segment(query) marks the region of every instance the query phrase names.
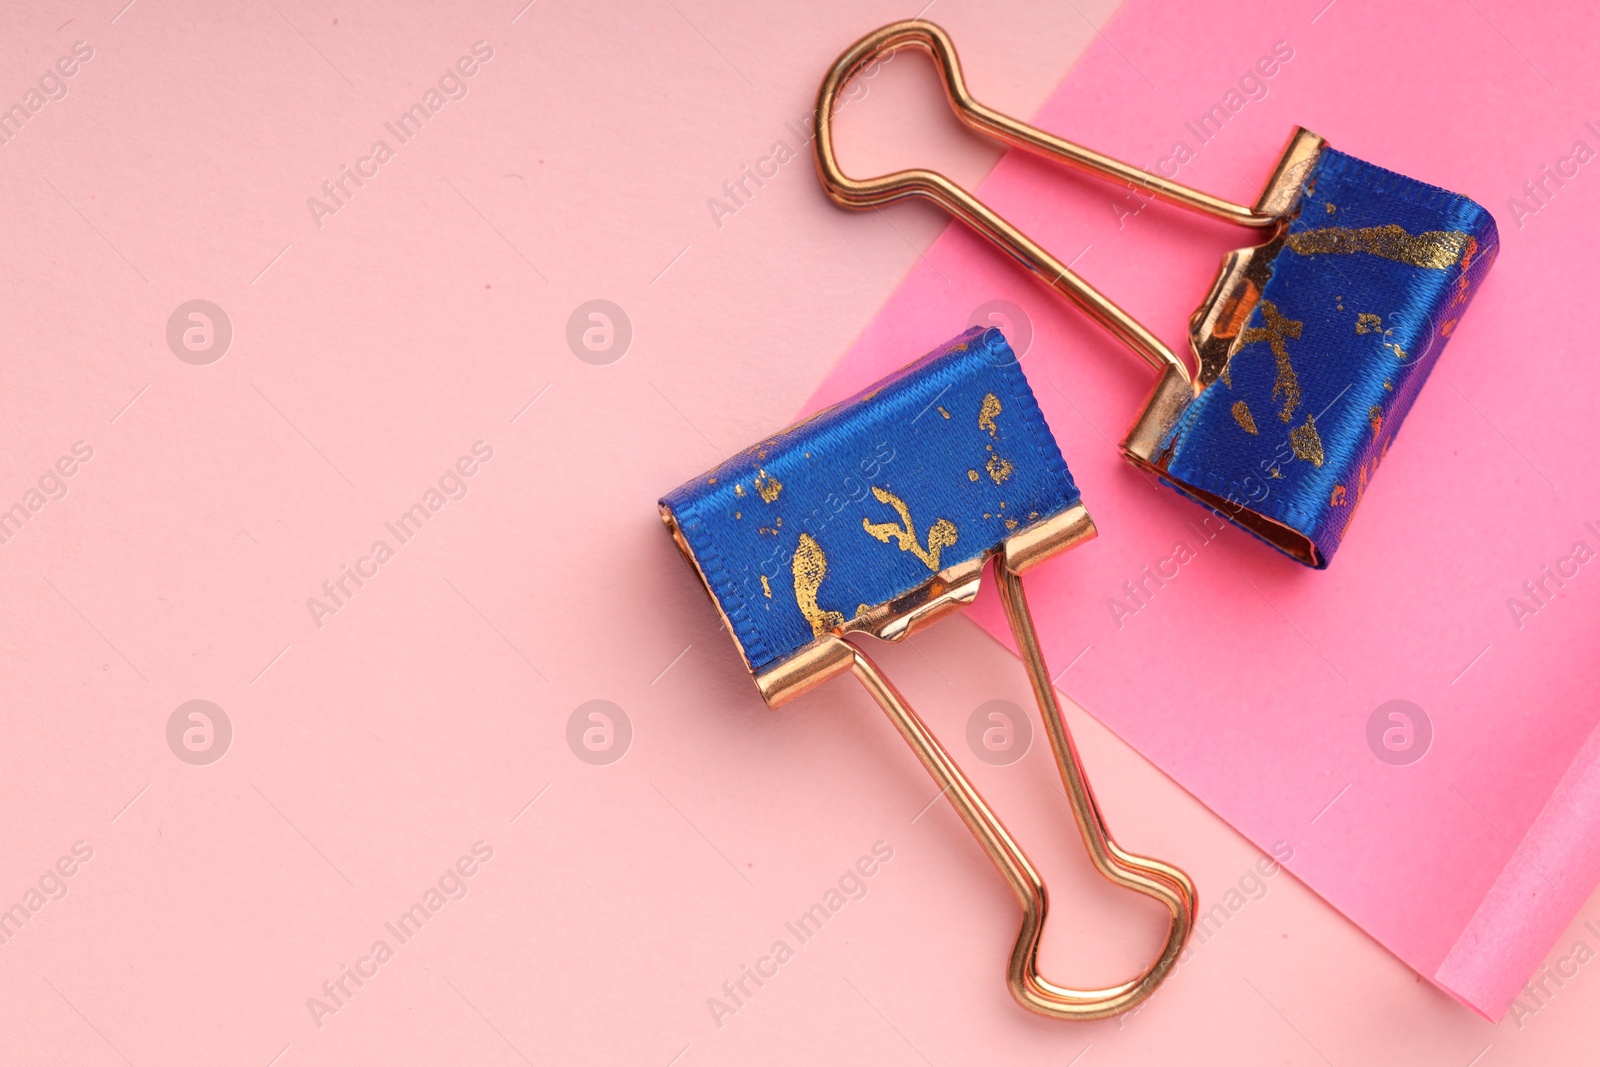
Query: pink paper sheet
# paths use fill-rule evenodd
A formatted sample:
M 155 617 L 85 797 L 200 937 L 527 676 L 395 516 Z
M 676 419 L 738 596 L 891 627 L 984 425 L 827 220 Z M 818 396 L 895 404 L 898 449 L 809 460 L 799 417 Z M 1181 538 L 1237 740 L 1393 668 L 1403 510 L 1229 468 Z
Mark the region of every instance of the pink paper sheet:
M 1224 21 L 1210 7 L 1171 0 L 1131 0 L 1037 116 L 1040 126 L 1236 200 L 1251 201 L 1296 122 L 1359 157 L 1475 197 L 1496 214 L 1504 243 L 1500 260 L 1407 421 L 1330 571 L 1312 573 L 1232 528 L 1132 470 L 1115 449 L 1153 379 L 1142 363 L 958 225 L 945 231 L 812 400 L 829 403 L 962 329 L 985 301 L 1006 299 L 1023 309 L 1032 339 L 1024 364 L 1103 536 L 1028 580 L 1048 657 L 1065 691 L 1262 847 L 1291 844 L 1294 873 L 1414 968 L 1484 1015 L 1498 1018 L 1600 877 L 1594 638 L 1600 618 L 1600 487 L 1592 464 L 1596 248 L 1600 164 L 1579 163 L 1600 145 L 1600 114 L 1581 111 L 1597 80 L 1582 47 L 1596 38 L 1593 13 L 1544 9 L 1535 24 L 1514 4 L 1484 4 L 1446 13 L 1366 1 L 1232 4 Z M 981 196 L 1185 352 L 1184 327 L 1224 251 L 1249 235 L 1011 153 L 982 185 Z M 1390 700 L 1412 701 L 1432 726 L 1426 756 L 1407 765 L 1381 761 L 1367 742 L 1369 717 Z M 986 591 L 977 615 L 989 632 L 1008 642 L 999 606 Z M 1242 101 L 1219 131 L 1198 137 L 1197 116 Z M 1147 567 L 1171 574 L 1177 544 L 1195 557 L 1162 582 L 1144 579 Z M 1271 78 L 1240 81 L 1279 48 Z M 1147 593 L 1130 600 L 1125 583 L 1143 579 Z

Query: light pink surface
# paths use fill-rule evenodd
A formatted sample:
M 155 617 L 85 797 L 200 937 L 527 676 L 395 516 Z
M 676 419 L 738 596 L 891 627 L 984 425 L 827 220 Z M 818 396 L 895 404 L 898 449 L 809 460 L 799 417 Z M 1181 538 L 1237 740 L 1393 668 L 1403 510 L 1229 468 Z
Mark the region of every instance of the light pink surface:
M 1551 1064 L 1592 1046 L 1600 983 L 1585 969 L 1495 1029 L 1426 984 L 1290 877 L 1259 875 L 1260 852 L 1087 715 L 1069 712 L 1109 818 L 1125 845 L 1182 861 L 1208 901 L 1237 904 L 1136 1016 L 1078 1027 L 1032 1018 L 1012 1004 L 1001 978 L 1017 915 L 1012 897 L 869 700 L 844 683 L 769 715 L 653 513 L 658 494 L 790 418 L 938 232 L 932 215 L 848 216 L 825 203 L 804 160 L 789 163 L 718 229 L 706 202 L 801 121 L 822 68 L 856 33 L 914 10 L 889 4 L 655 4 L 235 5 L 121 1 L 17 7 L 0 38 L 0 102 L 17 101 L 79 39 L 95 54 L 0 153 L 8 230 L 0 306 L 0 503 L 19 501 L 78 440 L 95 453 L 0 551 L 2 906 L 23 902 L 65 855 L 23 929 L 0 945 L 0 1062 L 23 1064 L 697 1064 L 1181 1062 Z M 885 663 L 1026 842 L 1054 892 L 1044 962 L 1064 981 L 1120 978 L 1157 944 L 1160 917 L 1087 871 L 1040 745 L 1008 768 L 977 763 L 961 741 L 971 711 L 989 700 L 1030 701 L 1019 665 L 969 621 L 956 619 L 884 655 Z M 940 3 L 932 10 L 963 45 L 972 82 L 999 107 L 1031 114 L 1095 32 L 1069 5 Z M 480 39 L 493 59 L 319 229 L 305 204 Z M 880 839 L 895 857 L 720 1028 L 708 1003 Z M 495 455 L 319 629 L 306 606 L 480 440 Z M 851 113 L 908 152 L 942 126 L 924 67 L 896 60 Z M 564 338 L 572 310 L 596 297 L 622 304 L 635 327 L 631 349 L 608 367 L 581 363 Z M 164 335 L 173 309 L 196 297 L 221 304 L 235 327 L 230 350 L 209 367 L 179 362 Z M 234 726 L 230 749 L 209 767 L 179 762 L 165 736 L 174 709 L 195 698 L 218 703 Z M 609 767 L 580 762 L 566 741 L 573 711 L 597 698 L 621 705 L 633 724 L 631 749 Z M 1328 61 L 1366 47 L 1375 11 L 1342 0 L 1301 36 Z M 319 1027 L 306 1003 L 381 940 L 394 955 Z M 386 929 L 441 881 L 459 893 L 403 944 Z M 1508 48 L 1483 43 L 1482 63 L 1524 100 L 1543 91 Z M 1120 395 L 1103 397 L 1111 429 L 1143 378 L 1109 350 L 1080 362 L 1121 368 Z M 1536 59 L 1560 34 L 1485 7 Z M 1111 25 L 1107 35 L 1154 78 L 1157 42 Z M 1457 350 L 1480 344 L 1497 299 L 1493 281 Z M 1258 44 L 1240 29 L 1239 55 L 1217 50 L 1218 90 Z M 994 157 L 967 151 L 950 169 L 975 181 Z M 1550 958 L 1600 940 L 1579 921 Z M 1540 240 L 1569 241 L 1557 203 Z M 1368 514 L 1351 545 L 1388 524 Z
M 1066 691 L 1258 844 L 1294 843 L 1292 871 L 1426 976 L 1451 957 L 1447 988 L 1497 1019 L 1597 881 L 1600 845 L 1584 785 L 1597 771 L 1574 757 L 1600 717 L 1594 644 L 1600 613 L 1593 577 L 1575 561 L 1547 608 L 1514 613 L 1509 597 L 1537 606 L 1521 588 L 1583 543 L 1590 558 L 1600 547 L 1591 407 L 1600 372 L 1584 354 L 1600 322 L 1587 292 L 1598 265 L 1594 243 L 1575 238 L 1600 223 L 1600 199 L 1577 164 L 1536 215 L 1512 211 L 1507 199 L 1580 141 L 1600 152 L 1600 130 L 1577 105 L 1597 84 L 1583 50 L 1597 28 L 1591 14 L 1553 13 L 1539 25 L 1539 67 L 1517 55 L 1484 16 L 1444 17 L 1424 6 L 1343 4 L 1310 26 L 1302 10 L 1264 1 L 1231 5 L 1228 17 L 1180 0 L 1133 0 L 1118 14 L 1113 36 L 1140 41 L 1137 58 L 1102 39 L 1038 113 L 1041 126 L 1237 200 L 1252 202 L 1293 124 L 1305 125 L 1352 154 L 1473 196 L 1495 212 L 1504 243 L 1500 262 L 1436 371 L 1328 573 L 1311 573 L 1234 530 L 1215 537 L 1200 525 L 1205 512 L 1127 467 L 1114 450 L 1150 386 L 1148 369 L 967 232 L 952 228 L 935 244 L 815 398 L 834 400 L 965 326 L 968 311 L 986 299 L 1011 299 L 1032 322 L 1027 371 L 1104 536 L 1099 543 L 1030 580 L 1048 654 Z M 1249 237 L 1021 156 L 1005 158 L 983 185 L 983 197 L 1186 353 L 1184 328 L 1224 249 Z M 1394 698 L 1415 702 L 1432 720 L 1433 746 L 1420 763 L 1391 767 L 1368 750 L 1367 717 Z M 1236 86 L 1252 91 L 1220 132 L 1201 142 L 1196 120 Z M 984 600 L 977 615 L 992 633 L 1009 640 L 998 604 Z M 1124 591 L 1161 560 L 1159 577 L 1136 599 Z M 1270 79 L 1238 80 L 1277 49 Z M 1181 543 L 1195 558 L 1178 568 L 1170 558 Z M 1574 782 L 1547 807 L 1571 767 Z

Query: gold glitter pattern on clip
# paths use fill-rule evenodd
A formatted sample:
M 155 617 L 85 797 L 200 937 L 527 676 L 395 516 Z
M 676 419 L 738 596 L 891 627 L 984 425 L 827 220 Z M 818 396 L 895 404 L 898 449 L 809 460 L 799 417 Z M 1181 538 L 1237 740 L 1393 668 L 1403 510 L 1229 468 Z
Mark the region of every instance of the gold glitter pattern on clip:
M 760 580 L 763 592 L 765 598 L 770 599 L 772 595 L 769 581 L 767 575 L 760 575 Z
M 878 501 L 892 506 L 901 520 L 901 526 L 894 523 L 873 523 L 863 516 L 862 524 L 864 531 L 886 545 L 894 537 L 900 549 L 914 554 L 933 572 L 938 572 L 941 549 L 957 543 L 957 527 L 946 518 L 938 518 L 929 529 L 926 548 L 919 542 L 909 508 L 901 498 L 882 488 L 873 485 L 872 492 Z
M 754 480 L 754 485 L 758 494 L 764 502 L 770 504 L 776 501 L 783 487 L 781 482 L 769 475 L 763 470 L 759 470 Z
M 1381 407 L 1377 405 L 1373 405 L 1368 409 L 1369 421 L 1372 431 L 1375 442 L 1381 433 L 1383 422 L 1383 411 Z
M 1000 400 L 992 393 L 988 393 L 982 398 L 977 424 L 980 429 L 985 430 L 992 438 L 997 432 L 995 417 L 1003 411 Z
M 979 479 L 979 475 L 975 469 L 968 469 L 967 475 L 970 482 L 977 482 Z
M 822 609 L 817 602 L 817 592 L 827 572 L 826 556 L 819 544 L 809 534 L 801 534 L 792 563 L 795 597 L 800 611 L 811 627 L 815 637 L 822 637 L 831 630 L 844 624 L 845 620 L 841 613 Z
M 1009 461 L 997 455 L 991 455 L 985 466 L 985 470 L 997 486 L 1010 477 L 1014 469 L 1014 465 Z
M 1371 332 L 1377 332 L 1381 327 L 1381 316 L 1370 313 L 1360 313 L 1355 327 L 1356 334 L 1365 334 Z
M 1301 337 L 1303 322 L 1289 319 L 1283 316 L 1272 301 L 1263 300 L 1260 305 L 1266 326 L 1249 328 L 1242 331 L 1240 344 L 1246 345 L 1259 341 L 1267 341 L 1277 364 L 1277 375 L 1271 395 L 1275 399 L 1282 393 L 1284 403 L 1278 414 L 1281 421 L 1288 423 L 1300 400 L 1301 390 L 1286 347 L 1286 339 Z
M 1241 399 L 1234 402 L 1231 408 L 1232 415 L 1239 426 L 1251 435 L 1258 435 L 1258 430 L 1251 412 L 1245 400 Z
M 1444 270 L 1456 265 L 1472 238 L 1462 231 L 1428 231 L 1413 236 L 1395 223 L 1382 226 L 1357 228 L 1331 227 L 1301 231 L 1288 235 L 1287 242 L 1291 249 L 1300 255 L 1367 253 L 1418 267 Z
M 1290 441 L 1295 455 L 1302 459 L 1311 461 L 1315 466 L 1320 467 L 1324 464 L 1325 458 L 1322 443 L 1315 427 L 1313 417 L 1308 415 L 1306 422 L 1290 431 Z

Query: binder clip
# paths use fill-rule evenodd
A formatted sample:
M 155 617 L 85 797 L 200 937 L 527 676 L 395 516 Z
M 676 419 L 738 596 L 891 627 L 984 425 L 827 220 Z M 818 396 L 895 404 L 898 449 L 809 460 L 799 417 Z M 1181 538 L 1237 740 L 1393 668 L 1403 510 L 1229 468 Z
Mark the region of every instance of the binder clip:
M 930 200 L 989 240 L 1154 366 L 1160 377 L 1120 448 L 1132 462 L 1304 564 L 1323 569 L 1339 545 L 1383 455 L 1496 255 L 1499 240 L 1492 216 L 1474 201 L 1342 154 L 1305 129 L 1296 128 L 1255 206 L 1234 204 L 1120 162 L 994 111 L 969 96 L 951 38 L 935 24 L 914 20 L 890 24 L 863 38 L 836 60 L 818 91 L 815 146 L 819 175 L 828 196 L 843 207 L 866 210 L 911 196 Z M 1186 208 L 1262 231 L 1265 242 L 1228 253 L 1188 326 L 1195 371 L 1144 326 L 986 205 L 938 172 L 914 168 L 864 180 L 847 177 L 836 160 L 830 117 L 847 79 L 882 55 L 908 45 L 931 54 L 956 115 L 967 127 L 1010 145 Z
M 1147 997 L 1172 969 L 1193 924 L 1197 896 L 1188 876 L 1173 866 L 1122 851 L 1110 837 L 1057 704 L 1020 577 L 1028 570 L 1095 536 L 1095 528 L 1012 350 L 999 330 L 974 328 L 869 389 L 749 448 L 660 500 L 660 513 L 671 535 L 706 587 L 768 706 L 776 707 L 845 672 L 854 674 L 903 736 L 1012 888 L 1024 915 L 1006 972 L 1013 997 L 1025 1008 L 1055 1018 L 1094 1019 L 1127 1011 Z M 1080 991 L 1054 984 L 1038 973 L 1037 951 L 1047 912 L 1046 887 L 1029 859 L 950 755 L 852 636 L 897 640 L 974 600 L 990 560 L 1079 831 L 1095 866 L 1107 879 L 1161 901 L 1172 915 L 1165 947 L 1145 972 L 1115 987 Z

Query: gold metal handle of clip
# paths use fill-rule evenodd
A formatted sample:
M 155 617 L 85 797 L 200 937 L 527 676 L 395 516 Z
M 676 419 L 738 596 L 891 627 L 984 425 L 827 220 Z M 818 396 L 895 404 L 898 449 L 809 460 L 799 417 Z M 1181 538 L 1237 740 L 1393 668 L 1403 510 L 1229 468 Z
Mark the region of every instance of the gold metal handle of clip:
M 914 751 L 1001 874 L 1006 878 L 1023 909 L 1023 919 L 1007 968 L 1008 986 L 1017 1002 L 1031 1011 L 1054 1018 L 1089 1020 L 1120 1014 L 1138 1005 L 1165 979 L 1177 961 L 1194 923 L 1197 896 L 1192 882 L 1184 872 L 1170 864 L 1125 852 L 1112 840 L 1058 706 L 1036 634 L 1020 576 L 999 560 L 994 564 L 1006 612 L 1027 668 L 1051 746 L 1080 834 L 1095 867 L 1110 881 L 1160 901 L 1172 915 L 1166 942 L 1158 958 L 1137 977 L 1109 988 L 1082 990 L 1057 985 L 1039 974 L 1037 956 L 1048 909 L 1047 889 L 1035 867 L 974 786 L 886 676 L 854 644 L 852 670 Z
M 866 179 L 851 178 L 841 168 L 836 157 L 831 120 L 839 95 L 850 78 L 881 56 L 910 45 L 931 55 L 957 118 L 967 127 L 1012 146 L 1108 180 L 1119 181 L 1168 202 L 1241 225 L 1260 228 L 1278 225 L 1279 217 L 1181 185 L 1056 136 L 986 107 L 968 93 L 953 42 L 940 26 L 920 19 L 891 23 L 863 37 L 837 58 L 820 85 L 816 108 L 816 157 L 819 176 L 827 195 L 842 207 L 864 210 L 914 196 L 929 200 L 979 233 L 1161 371 L 1170 367 L 1192 382 L 1187 365 L 1142 324 L 997 213 L 939 172 L 916 167 Z

